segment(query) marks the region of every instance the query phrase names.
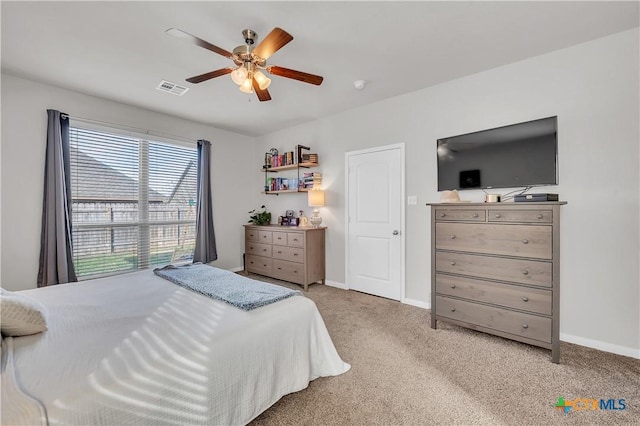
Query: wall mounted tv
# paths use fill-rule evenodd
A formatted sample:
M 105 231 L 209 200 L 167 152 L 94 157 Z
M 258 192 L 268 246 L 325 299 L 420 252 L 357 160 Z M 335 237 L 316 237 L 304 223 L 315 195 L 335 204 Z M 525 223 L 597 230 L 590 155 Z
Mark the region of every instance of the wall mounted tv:
M 452 190 L 526 187 L 545 185 L 553 185 L 558 183 L 557 151 L 557 116 L 546 118 L 440 139 L 437 142 L 438 191 Z

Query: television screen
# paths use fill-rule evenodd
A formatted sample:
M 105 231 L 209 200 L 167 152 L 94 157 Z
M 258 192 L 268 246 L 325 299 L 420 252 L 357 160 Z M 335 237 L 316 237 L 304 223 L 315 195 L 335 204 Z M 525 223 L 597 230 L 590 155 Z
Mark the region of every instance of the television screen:
M 526 187 L 530 186 L 553 185 L 558 183 L 557 162 L 557 116 L 545 118 L 456 136 L 439 139 L 437 145 L 438 191 L 451 190 Z

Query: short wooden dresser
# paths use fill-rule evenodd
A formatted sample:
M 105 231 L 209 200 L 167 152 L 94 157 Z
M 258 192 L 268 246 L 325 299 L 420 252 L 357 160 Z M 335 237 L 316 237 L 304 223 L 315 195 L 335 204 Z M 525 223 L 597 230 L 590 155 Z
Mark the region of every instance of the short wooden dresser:
M 275 225 L 258 226 L 254 225 L 245 225 L 245 271 L 303 285 L 306 292 L 309 284 L 320 281 L 325 284 L 325 227 L 318 228 L 306 227 L 291 227 Z
M 559 363 L 560 355 L 559 345 L 560 243 L 560 206 L 567 202 L 477 203 L 431 204 L 432 275 L 431 327 L 435 329 L 439 320 L 550 349 L 553 363 Z

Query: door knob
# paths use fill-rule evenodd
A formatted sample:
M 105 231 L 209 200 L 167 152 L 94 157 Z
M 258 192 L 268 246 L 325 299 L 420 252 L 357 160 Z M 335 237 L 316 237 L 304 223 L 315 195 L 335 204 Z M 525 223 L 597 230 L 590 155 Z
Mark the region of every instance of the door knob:
M 394 235 L 399 235 L 399 231 L 397 230 L 395 230 L 391 233 Z

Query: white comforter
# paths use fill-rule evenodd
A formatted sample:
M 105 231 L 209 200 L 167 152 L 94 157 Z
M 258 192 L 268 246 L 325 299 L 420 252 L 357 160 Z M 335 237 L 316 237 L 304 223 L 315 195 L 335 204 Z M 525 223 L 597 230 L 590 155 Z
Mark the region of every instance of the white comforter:
M 2 383 L 2 424 L 47 424 L 86 425 L 140 424 L 159 425 L 209 424 L 219 425 L 248 423 L 284 395 L 304 389 L 315 377 L 340 375 L 350 368 L 338 355 L 315 304 L 305 297 L 297 296 L 248 312 L 191 292 L 145 271 L 137 273 L 74 284 L 62 285 L 23 292 L 47 307 L 48 331 L 37 335 L 4 339 Z

